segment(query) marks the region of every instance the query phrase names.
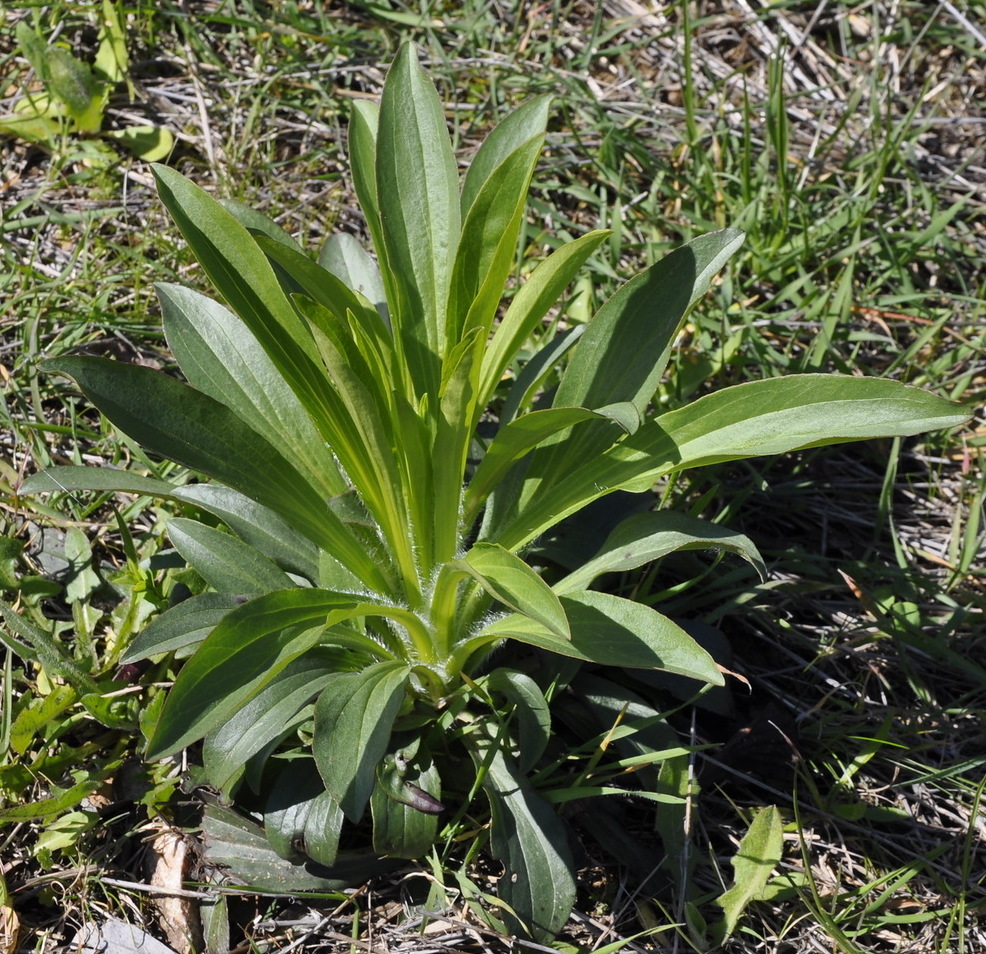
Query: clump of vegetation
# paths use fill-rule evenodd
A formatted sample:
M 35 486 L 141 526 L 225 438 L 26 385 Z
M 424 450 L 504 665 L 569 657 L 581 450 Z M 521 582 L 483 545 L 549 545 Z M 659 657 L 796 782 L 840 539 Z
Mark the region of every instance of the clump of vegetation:
M 682 790 L 660 767 L 674 751 L 663 712 L 640 691 L 659 672 L 669 698 L 687 699 L 724 681 L 724 669 L 680 622 L 605 587 L 605 574 L 635 569 L 675 551 L 719 547 L 763 568 L 750 540 L 682 513 L 647 509 L 612 525 L 590 558 L 567 568 L 532 556 L 532 544 L 616 491 L 646 494 L 658 480 L 691 468 L 871 437 L 909 435 L 963 423 L 967 411 L 928 392 L 883 379 L 817 374 L 752 380 L 658 412 L 651 406 L 685 316 L 744 238 L 729 228 L 692 240 L 621 286 L 586 323 L 563 327 L 549 319 L 550 309 L 608 233 L 596 230 L 556 248 L 506 300 L 529 187 L 543 144 L 550 102 L 537 97 L 514 111 L 485 139 L 460 181 L 442 106 L 411 45 L 401 46 L 378 105 L 359 100 L 349 122 L 351 170 L 377 258 L 345 234 L 329 238 L 315 259 L 264 215 L 218 202 L 169 167 L 155 168 L 159 194 L 225 305 L 176 284 L 158 286 L 168 341 L 186 379 L 103 358 L 72 356 L 49 361 L 47 370 L 70 376 L 107 418 L 139 445 L 206 478 L 178 484 L 117 470 L 52 466 L 22 489 L 122 491 L 164 498 L 184 512 L 168 520 L 168 535 L 187 572 L 169 607 L 136 635 L 122 662 L 186 656 L 162 708 L 143 718 L 150 758 L 164 758 L 202 741 L 200 778 L 261 820 L 267 842 L 305 885 L 326 887 L 358 881 L 403 859 L 430 857 L 440 872 L 464 836 L 503 862 L 496 892 L 508 930 L 547 940 L 565 925 L 576 895 L 575 866 L 559 804 L 633 793 L 660 803 L 681 803 Z M 734 928 L 753 881 L 764 882 L 780 846 L 778 817 L 764 812 L 744 844 L 766 857 L 753 874 L 738 861 L 736 890 L 724 896 L 720 938 Z M 619 755 L 600 770 L 600 754 L 612 746 Z M 256 885 L 263 875 L 248 867 L 241 874 Z

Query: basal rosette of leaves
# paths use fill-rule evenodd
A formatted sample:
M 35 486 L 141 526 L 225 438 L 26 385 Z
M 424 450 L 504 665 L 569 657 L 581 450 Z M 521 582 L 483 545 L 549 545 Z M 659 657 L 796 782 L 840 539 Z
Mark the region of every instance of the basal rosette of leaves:
M 186 380 L 112 360 L 75 356 L 51 360 L 48 369 L 70 376 L 109 420 L 144 447 L 205 476 L 182 487 L 118 471 L 57 467 L 28 481 L 25 490 L 111 489 L 170 498 L 201 518 L 174 517 L 168 529 L 174 548 L 208 586 L 159 616 L 133 641 L 125 662 L 173 652 L 186 655 L 147 746 L 150 758 L 163 758 L 201 740 L 204 778 L 216 789 L 258 805 L 268 842 L 282 856 L 344 880 L 366 876 L 365 861 L 423 857 L 474 800 L 490 809 L 489 848 L 509 872 L 498 884 L 510 928 L 545 939 L 565 924 L 576 892 L 566 825 L 530 776 L 553 743 L 552 702 L 580 678 L 610 724 L 629 706 L 638 719 L 658 714 L 602 676 L 608 667 L 663 671 L 707 685 L 724 682 L 717 663 L 682 627 L 648 606 L 592 587 L 603 573 L 633 569 L 682 547 L 721 547 L 761 566 L 750 540 L 682 515 L 640 512 L 617 526 L 592 560 L 550 584 L 524 558 L 533 541 L 592 502 L 615 491 L 647 492 L 658 480 L 684 468 L 838 442 L 953 427 L 967 418 L 965 410 L 934 395 L 885 380 L 810 375 L 743 383 L 658 415 L 649 410 L 684 315 L 743 239 L 734 229 L 699 237 L 626 283 L 583 325 L 556 336 L 511 377 L 518 355 L 607 233 L 589 232 L 543 259 L 503 308 L 529 187 L 544 141 L 550 101 L 534 99 L 507 116 L 479 148 L 460 182 L 442 104 L 408 44 L 389 70 L 380 104 L 356 102 L 349 129 L 352 176 L 373 242 L 375 259 L 348 235 L 333 236 L 314 259 L 264 216 L 221 204 L 170 168 L 155 168 L 160 195 L 225 305 L 176 284 L 159 286 L 166 336 Z M 633 740 L 637 752 L 660 750 L 643 729 Z M 339 848 L 366 831 L 365 851 Z M 506 378 L 513 385 L 504 402 L 494 401 Z

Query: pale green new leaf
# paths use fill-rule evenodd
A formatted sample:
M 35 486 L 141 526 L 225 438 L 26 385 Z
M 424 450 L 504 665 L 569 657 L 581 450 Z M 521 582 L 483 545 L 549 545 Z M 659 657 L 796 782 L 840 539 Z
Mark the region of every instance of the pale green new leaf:
M 553 590 L 560 595 L 586 589 L 599 575 L 609 572 L 624 572 L 636 568 L 679 550 L 702 549 L 720 549 L 739 555 L 755 567 L 762 578 L 766 577 L 766 569 L 755 545 L 747 536 L 686 514 L 659 511 L 636 514 L 621 522 L 611 533 L 597 554 L 589 561 L 554 585 Z
M 517 555 L 494 543 L 477 543 L 455 564 L 473 576 L 489 594 L 504 605 L 537 621 L 559 638 L 568 639 L 570 635 L 569 624 L 561 602 L 545 581 Z
M 347 233 L 335 233 L 326 240 L 318 256 L 318 264 L 341 280 L 346 286 L 358 293 L 374 305 L 379 314 L 385 319 L 388 313 L 386 295 L 379 267 L 355 237 Z
M 562 246 L 537 266 L 513 298 L 502 320 L 496 328 L 484 356 L 481 374 L 480 399 L 482 403 L 488 402 L 501 378 L 521 347 L 525 343 L 592 253 L 611 233 L 598 229 Z
M 362 815 L 375 783 L 375 772 L 387 751 L 394 721 L 404 698 L 410 670 L 404 663 L 394 661 L 378 662 L 358 672 L 335 673 L 315 704 L 315 731 L 313 749 L 317 765 L 328 792 L 340 805 L 347 818 L 356 823 Z

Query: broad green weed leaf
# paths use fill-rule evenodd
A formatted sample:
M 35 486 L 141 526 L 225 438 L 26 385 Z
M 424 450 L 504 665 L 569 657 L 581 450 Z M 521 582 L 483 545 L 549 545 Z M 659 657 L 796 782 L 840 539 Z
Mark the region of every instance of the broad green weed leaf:
M 219 592 L 254 595 L 290 588 L 296 584 L 288 575 L 262 553 L 233 535 L 187 518 L 172 518 L 168 525 L 168 533 L 175 548 L 211 587 Z
M 756 547 L 747 536 L 685 514 L 669 512 L 649 512 L 633 515 L 619 524 L 608 537 L 597 555 L 555 585 L 552 589 L 560 595 L 586 589 L 599 575 L 609 572 L 624 572 L 636 568 L 679 550 L 700 549 L 720 549 L 737 554 L 755 567 L 762 578 L 766 577 L 766 569 Z
M 362 816 L 375 782 L 375 772 L 387 751 L 393 724 L 404 697 L 409 675 L 409 668 L 403 662 L 379 662 L 360 671 L 334 674 L 316 702 L 313 749 L 318 768 L 327 790 L 339 803 L 347 818 L 355 822 Z
M 723 910 L 724 918 L 717 931 L 717 944 L 734 934 L 744 910 L 751 901 L 757 900 L 765 888 L 772 872 L 780 860 L 783 848 L 783 824 L 778 809 L 774 806 L 768 806 L 758 812 L 740 843 L 732 860 L 734 882 L 730 889 L 714 901 Z
M 514 615 L 490 624 L 479 639 L 512 638 L 563 655 L 611 666 L 664 670 L 717 685 L 723 684 L 723 678 L 711 657 L 697 642 L 675 623 L 646 605 L 602 592 L 587 591 L 560 597 L 571 629 L 571 640 L 560 638 L 527 617 Z
M 534 680 L 524 672 L 500 667 L 491 672 L 484 685 L 489 692 L 502 694 L 515 709 L 514 716 L 518 725 L 517 740 L 517 757 L 519 770 L 525 774 L 533 769 L 546 749 L 551 737 L 551 716 L 549 706 L 540 688 Z
M 617 489 L 643 493 L 660 477 L 677 470 L 724 461 L 780 453 L 822 445 L 885 436 L 903 436 L 959 425 L 969 418 L 967 410 L 934 394 L 883 379 L 817 374 L 775 378 L 739 385 L 702 397 L 690 405 L 646 422 L 636 433 L 563 476 L 547 494 L 530 500 L 497 535 L 500 543 L 511 549 L 519 548 L 589 502 Z
M 530 141 L 544 136 L 547 125 L 551 96 L 540 96 L 526 102 L 505 117 L 482 142 L 471 162 L 462 184 L 461 204 L 462 218 L 466 219 L 473 204 L 496 170 L 504 164 L 512 154 Z

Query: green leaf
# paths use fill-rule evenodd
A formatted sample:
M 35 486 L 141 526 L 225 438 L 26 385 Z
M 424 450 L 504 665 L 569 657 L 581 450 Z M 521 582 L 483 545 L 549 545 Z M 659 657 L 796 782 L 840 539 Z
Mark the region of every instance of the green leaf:
M 153 497 L 169 497 L 176 488 L 170 483 L 121 470 L 77 465 L 53 465 L 38 473 L 27 477 L 19 491 L 25 494 L 87 490 L 106 492 L 121 492 Z
M 874 437 L 904 436 L 959 425 L 969 418 L 968 410 L 931 393 L 883 379 L 814 374 L 775 378 L 742 384 L 703 397 L 688 406 L 647 422 L 634 434 L 561 477 L 548 493 L 532 498 L 496 537 L 507 548 L 516 550 L 570 514 L 613 490 L 645 491 L 662 475 L 692 467 Z
M 404 699 L 410 671 L 404 663 L 394 661 L 376 663 L 359 672 L 334 674 L 316 702 L 313 747 L 316 761 L 327 791 L 338 801 L 347 818 L 356 823 L 362 816 L 375 782 L 375 773 L 387 750 L 394 721 Z
M 148 758 L 160 758 L 179 750 L 214 730 L 257 693 L 294 659 L 310 649 L 323 637 L 325 628 L 358 613 L 361 603 L 352 596 L 321 590 L 295 588 L 265 595 L 238 607 L 226 615 L 182 669 L 168 696 L 164 709 L 148 748 Z
M 519 671 L 500 667 L 492 671 L 487 678 L 485 685 L 488 691 L 502 694 L 515 708 L 514 716 L 518 724 L 517 749 L 518 767 L 520 772 L 525 775 L 534 768 L 547 746 L 551 736 L 551 713 L 547 702 L 537 683 L 528 675 Z
M 157 617 L 142 630 L 127 649 L 121 660 L 124 665 L 164 653 L 181 651 L 201 643 L 229 612 L 245 602 L 244 596 L 227 593 L 204 593 L 189 598 L 175 605 Z
M 289 588 L 296 584 L 288 575 L 262 553 L 230 534 L 186 518 L 172 518 L 168 525 L 168 533 L 176 549 L 190 566 L 194 568 L 212 588 L 220 592 L 255 595 Z
M 611 666 L 664 670 L 717 685 L 723 684 L 723 678 L 711 656 L 686 632 L 666 617 L 645 605 L 607 593 L 587 591 L 560 597 L 571 628 L 571 640 L 561 639 L 528 617 L 513 615 L 489 624 L 481 635 L 464 646 L 469 647 L 472 641 L 508 637 L 566 656 Z
M 45 363 L 48 369 L 74 377 L 84 393 L 113 423 L 148 449 L 213 477 L 282 515 L 289 523 L 335 555 L 371 587 L 385 593 L 389 588 L 378 564 L 327 505 L 323 497 L 281 454 L 224 405 L 167 375 L 145 368 L 100 358 L 66 357 Z
M 706 234 L 677 249 L 626 283 L 602 306 L 590 322 L 562 376 L 552 407 L 582 406 L 596 409 L 626 402 L 635 405 L 641 421 L 664 372 L 675 335 L 689 307 L 706 291 L 712 278 L 743 241 L 743 233 L 734 229 Z M 550 497 L 549 488 L 575 467 L 607 450 L 620 435 L 610 426 L 600 423 L 581 428 L 577 440 L 568 440 L 569 433 L 559 432 L 540 446 L 530 460 L 529 479 L 541 497 Z
M 734 882 L 730 889 L 714 901 L 724 911 L 724 919 L 717 929 L 717 943 L 721 943 L 735 932 L 742 914 L 749 903 L 760 898 L 774 869 L 780 860 L 783 848 L 783 825 L 780 813 L 775 806 L 768 806 L 758 812 L 740 843 L 732 860 Z
M 89 133 L 98 132 L 102 124 L 106 87 L 98 80 L 89 66 L 78 60 L 62 47 L 50 46 L 46 54 L 48 77 L 48 89 L 61 101 L 80 132 Z
M 542 943 L 551 941 L 568 920 L 575 900 L 574 864 L 568 847 L 567 832 L 552 808 L 534 789 L 528 780 L 502 750 L 500 741 L 486 729 L 470 736 L 470 749 L 478 770 L 484 770 L 483 786 L 492 807 L 491 850 L 504 866 L 504 875 L 498 883 L 498 895 L 513 911 L 504 910 L 504 918 L 511 933 L 529 936 Z
M 739 230 L 729 229 L 706 234 L 677 249 L 623 285 L 599 310 L 591 321 L 562 378 L 553 405 L 596 407 L 626 401 L 632 402 L 643 415 L 664 372 L 676 331 L 689 307 L 705 293 L 711 280 L 742 243 L 744 236 Z
M 462 184 L 461 205 L 462 217 L 466 218 L 478 196 L 498 168 L 502 166 L 516 151 L 535 138 L 543 137 L 546 129 L 552 96 L 544 95 L 529 100 L 508 114 L 483 141 L 472 159 Z
M 506 313 L 494 332 L 483 359 L 480 388 L 480 399 L 482 403 L 488 402 L 508 366 L 594 250 L 610 235 L 609 231 L 599 230 L 588 233 L 558 249 L 537 266 L 511 301 Z
M 214 483 L 197 483 L 176 488 L 172 494 L 173 499 L 192 504 L 215 515 L 234 531 L 238 537 L 282 568 L 295 572 L 311 581 L 318 579 L 320 557 L 318 548 L 307 538 L 296 531 L 273 511 L 230 488 Z
M 559 638 L 568 639 L 570 635 L 569 624 L 559 599 L 544 580 L 517 555 L 496 544 L 478 543 L 470 549 L 462 560 L 454 562 L 476 579 L 487 592 L 504 605 L 537 621 Z
M 216 729 L 205 737 L 202 751 L 204 768 L 210 784 L 220 790 L 227 790 L 249 760 L 288 731 L 299 712 L 319 694 L 341 662 L 338 650 L 316 648 L 290 663 L 253 697 Z
M 117 130 L 106 130 L 103 135 L 118 142 L 134 155 L 146 162 L 159 162 L 168 158 L 175 146 L 174 136 L 167 128 L 150 125 L 140 125 Z
M 223 306 L 203 295 L 178 285 L 158 284 L 157 289 L 164 317 L 164 328 L 168 343 L 188 381 L 194 388 L 226 406 L 266 440 L 276 446 L 326 497 L 344 493 L 347 487 L 310 416 L 255 338 L 239 319 Z
M 21 658 L 30 661 L 38 661 L 48 675 L 62 677 L 74 688 L 81 693 L 99 692 L 98 686 L 90 674 L 69 653 L 52 634 L 41 629 L 18 612 L 6 602 L 0 600 L 0 613 L 6 623 L 6 627 L 0 627 L 0 641 Z
M 282 766 L 276 776 L 265 806 L 264 823 L 267 839 L 271 846 L 283 859 L 299 861 L 306 857 L 330 868 L 337 859 L 344 816 L 338 803 L 326 792 L 312 759 L 297 759 Z
M 597 412 L 585 408 L 559 407 L 528 413 L 514 420 L 499 429 L 469 483 L 465 498 L 465 523 L 470 526 L 486 498 L 506 473 L 516 462 L 540 443 L 559 431 L 567 429 L 578 423 L 603 417 Z
M 412 43 L 403 43 L 390 69 L 381 98 L 376 153 L 376 176 L 386 265 L 396 298 L 390 301 L 391 319 L 418 395 L 437 394 L 448 295 L 456 247 L 461 230 L 457 171 L 443 108 L 435 88 L 420 66 Z
M 325 241 L 318 258 L 318 264 L 341 280 L 346 286 L 357 292 L 374 305 L 381 317 L 386 318 L 388 313 L 386 295 L 379 267 L 355 237 L 347 233 L 335 233 Z
M 241 202 L 228 198 L 221 198 L 217 201 L 223 208 L 234 216 L 236 220 L 255 236 L 263 235 L 291 249 L 296 253 L 304 255 L 304 250 L 298 242 L 269 216 Z
M 102 0 L 102 22 L 99 34 L 99 44 L 95 57 L 94 70 L 102 79 L 111 84 L 117 84 L 127 79 L 129 60 L 126 44 L 126 35 L 115 4 L 110 0 Z M 132 99 L 134 92 L 131 84 L 129 92 Z
M 669 512 L 649 512 L 634 515 L 621 522 L 611 533 L 596 556 L 553 586 L 554 591 L 560 595 L 586 589 L 599 575 L 609 572 L 624 572 L 636 568 L 679 550 L 706 549 L 720 549 L 737 554 L 755 567 L 763 580 L 766 575 L 766 569 L 757 548 L 747 536 L 689 515 Z

